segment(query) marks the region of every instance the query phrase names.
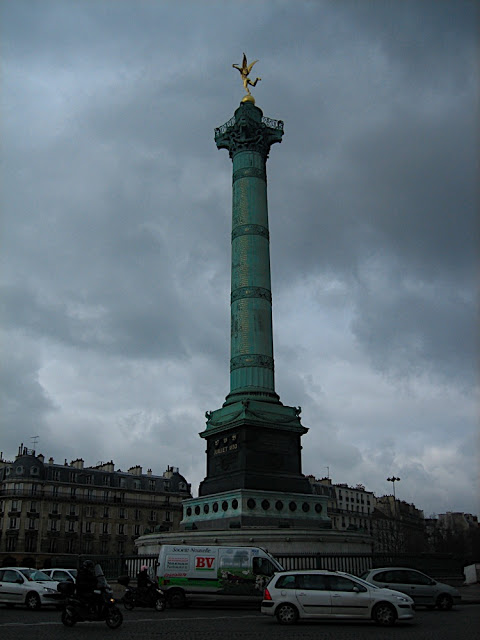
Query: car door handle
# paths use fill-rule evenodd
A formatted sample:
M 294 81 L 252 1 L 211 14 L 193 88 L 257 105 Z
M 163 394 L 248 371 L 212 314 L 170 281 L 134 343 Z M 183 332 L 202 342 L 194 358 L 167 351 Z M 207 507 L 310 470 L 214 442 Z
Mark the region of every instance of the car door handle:
M 342 596 L 339 594 L 332 594 L 331 597 L 334 598 L 338 598 Z

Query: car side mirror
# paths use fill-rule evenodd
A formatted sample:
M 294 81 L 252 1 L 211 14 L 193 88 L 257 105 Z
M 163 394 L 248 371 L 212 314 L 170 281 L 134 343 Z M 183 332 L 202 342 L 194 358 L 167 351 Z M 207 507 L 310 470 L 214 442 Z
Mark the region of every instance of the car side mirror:
M 360 591 L 360 589 L 356 586 L 354 586 L 352 590 L 354 592 L 359 593 Z

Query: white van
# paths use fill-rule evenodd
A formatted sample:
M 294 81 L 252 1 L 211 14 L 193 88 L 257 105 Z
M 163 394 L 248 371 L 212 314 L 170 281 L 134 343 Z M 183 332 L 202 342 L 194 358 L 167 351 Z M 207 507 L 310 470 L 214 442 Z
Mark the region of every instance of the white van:
M 187 600 L 236 600 L 261 602 L 265 585 L 273 574 L 284 569 L 277 561 L 263 549 L 256 547 L 246 547 L 170 545 L 162 545 L 159 553 L 157 573 L 160 588 L 164 591 L 171 606 L 176 608 L 184 606 Z

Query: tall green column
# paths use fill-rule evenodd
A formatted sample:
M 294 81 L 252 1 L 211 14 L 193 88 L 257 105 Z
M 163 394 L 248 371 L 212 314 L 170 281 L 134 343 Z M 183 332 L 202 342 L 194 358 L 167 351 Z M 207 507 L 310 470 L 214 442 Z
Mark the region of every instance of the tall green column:
M 283 405 L 275 391 L 268 211 L 267 194 L 266 163 L 271 146 L 281 141 L 283 134 L 283 122 L 264 117 L 251 97 L 243 100 L 230 121 L 215 130 L 215 141 L 218 149 L 227 149 L 233 162 L 232 191 L 231 327 L 230 390 L 221 409 L 206 413 L 206 429 L 199 435 L 207 441 L 207 475 L 199 488 L 200 497 L 235 489 L 312 493 L 311 485 L 301 472 L 301 436 L 308 431 L 300 422 L 300 408 Z
M 227 149 L 233 162 L 232 208 L 231 319 L 230 393 L 227 397 L 226 405 L 246 397 L 278 402 L 275 390 L 272 321 L 272 296 L 271 291 L 266 163 L 271 144 L 282 141 L 283 122 L 264 118 L 262 111 L 251 102 L 241 102 L 233 119 L 214 132 L 218 149 Z

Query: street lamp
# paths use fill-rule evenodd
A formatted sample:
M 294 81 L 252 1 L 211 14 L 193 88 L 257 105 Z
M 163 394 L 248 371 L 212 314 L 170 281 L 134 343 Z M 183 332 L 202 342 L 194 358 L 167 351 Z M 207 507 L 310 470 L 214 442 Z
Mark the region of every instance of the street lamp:
M 387 478 L 387 481 L 392 482 L 393 486 L 393 492 L 394 502 L 395 500 L 395 482 L 401 481 L 399 477 L 392 476 Z
M 395 491 L 395 482 L 400 481 L 400 478 L 393 475 L 387 478 L 387 481 L 392 482 L 393 486 L 394 507 L 393 512 L 394 528 L 396 541 L 395 542 L 396 551 L 398 551 L 398 531 L 397 526 L 398 528 L 397 517 L 397 509 Z

